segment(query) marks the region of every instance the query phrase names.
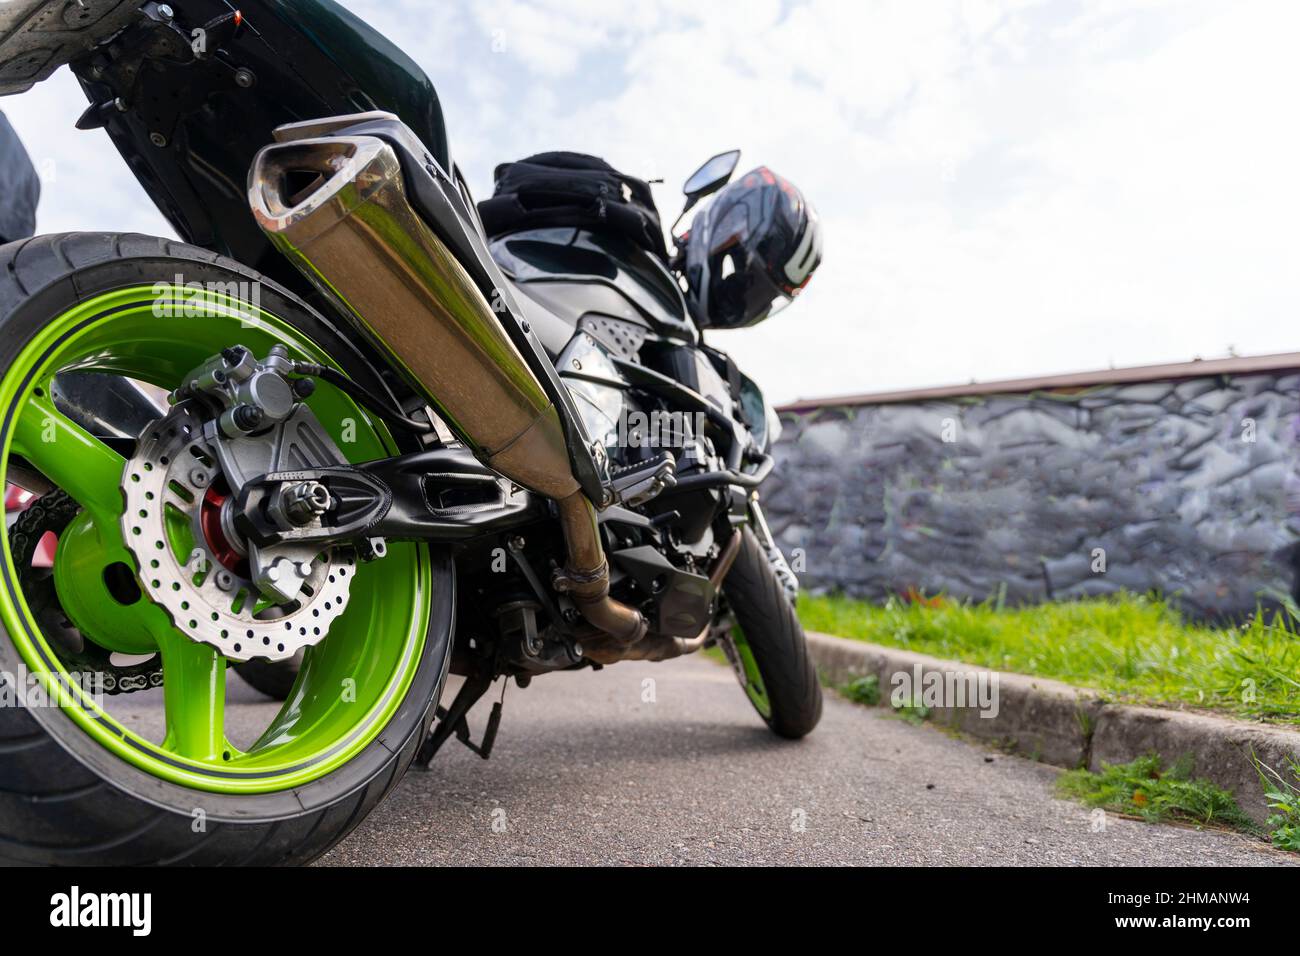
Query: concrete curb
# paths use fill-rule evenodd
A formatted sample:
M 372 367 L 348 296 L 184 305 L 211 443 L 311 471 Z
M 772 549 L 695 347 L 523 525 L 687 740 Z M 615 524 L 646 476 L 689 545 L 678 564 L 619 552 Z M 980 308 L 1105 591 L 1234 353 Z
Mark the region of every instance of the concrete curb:
M 1060 767 L 1099 770 L 1101 763 L 1124 763 L 1154 751 L 1168 762 L 1191 755 L 1194 773 L 1233 793 L 1244 812 L 1261 824 L 1270 813 L 1251 760 L 1252 751 L 1263 763 L 1281 772 L 1290 760 L 1300 761 L 1300 731 L 1213 716 L 1108 703 L 1093 691 L 1042 678 L 1002 672 L 898 649 L 808 632 L 809 647 L 824 684 L 840 687 L 856 678 L 873 674 L 878 677 L 882 704 L 888 704 L 892 689 L 922 680 L 938 681 L 945 675 L 995 675 L 998 688 L 996 713 L 973 706 L 931 708 L 931 720 L 1019 754 Z

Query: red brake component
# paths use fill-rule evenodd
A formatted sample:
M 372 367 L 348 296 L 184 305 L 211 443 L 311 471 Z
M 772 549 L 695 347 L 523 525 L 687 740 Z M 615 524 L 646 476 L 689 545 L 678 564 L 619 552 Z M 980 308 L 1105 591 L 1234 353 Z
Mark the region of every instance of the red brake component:
M 220 518 L 222 507 L 229 496 L 219 490 L 214 486 L 210 486 L 206 491 L 200 510 L 200 525 L 208 548 L 217 561 L 229 570 L 238 571 L 243 560 L 228 539 L 222 527 Z

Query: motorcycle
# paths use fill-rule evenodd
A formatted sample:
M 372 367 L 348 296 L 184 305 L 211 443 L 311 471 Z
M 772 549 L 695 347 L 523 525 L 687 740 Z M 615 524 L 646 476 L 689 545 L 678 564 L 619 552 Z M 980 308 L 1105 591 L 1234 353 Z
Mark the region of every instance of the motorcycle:
M 308 863 L 344 838 L 412 766 L 425 766 L 452 735 L 487 758 L 502 718 L 499 702 L 476 743 L 465 716 L 499 679 L 525 686 L 543 674 L 722 649 L 759 716 L 782 738 L 803 737 L 820 719 L 821 693 L 794 607 L 798 585 L 765 524 L 759 498 L 779 423 L 758 387 L 704 337 L 683 296 L 684 257 L 667 262 L 597 230 L 538 228 L 489 239 L 460 169 L 452 162 L 438 99 L 426 75 L 386 38 L 330 0 L 180 0 L 156 2 L 15 0 L 0 15 L 0 93 L 19 93 L 68 64 L 90 101 L 78 128 L 104 130 L 183 241 L 105 232 L 48 235 L 0 246 L 0 475 L 24 500 L 5 523 L 0 606 L 0 861 L 45 864 Z M 226 673 L 232 665 L 285 701 L 256 739 L 239 739 L 225 724 Z M 734 175 L 738 152 L 709 161 L 685 188 L 687 208 L 722 189 Z M 161 699 L 162 726 L 153 734 L 121 716 L 119 704 L 152 689 Z M 449 673 L 463 679 L 451 701 L 442 700 Z

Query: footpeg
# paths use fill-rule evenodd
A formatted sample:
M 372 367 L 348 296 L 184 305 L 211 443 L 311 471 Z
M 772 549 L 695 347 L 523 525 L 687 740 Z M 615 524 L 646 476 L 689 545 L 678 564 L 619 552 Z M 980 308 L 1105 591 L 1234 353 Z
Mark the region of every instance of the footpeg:
M 646 503 L 676 484 L 676 460 L 670 452 L 664 451 L 658 458 L 613 470 L 611 476 L 611 486 L 617 502 L 634 507 Z

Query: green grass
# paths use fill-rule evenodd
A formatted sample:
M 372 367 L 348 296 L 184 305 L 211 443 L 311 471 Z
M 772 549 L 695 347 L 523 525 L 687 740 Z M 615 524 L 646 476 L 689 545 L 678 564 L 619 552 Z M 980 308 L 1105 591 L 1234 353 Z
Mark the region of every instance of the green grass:
M 1292 851 L 1300 851 L 1300 785 L 1300 762 L 1291 760 L 1285 774 L 1255 759 L 1255 766 L 1271 809 L 1278 811 L 1267 818 L 1267 825 L 1273 845 Z
M 841 694 L 854 702 L 868 706 L 876 706 L 880 703 L 881 693 L 878 675 L 872 674 L 857 678 L 839 688 Z
M 837 688 L 839 693 L 855 703 L 873 707 L 878 706 L 882 701 L 882 693 L 878 675 L 872 674 L 859 677 Z M 929 719 L 931 712 L 930 708 L 923 705 L 918 698 L 908 703 L 897 703 L 891 700 L 890 703 L 895 715 L 915 725 L 919 725 Z
M 1123 765 L 1102 764 L 1102 770 L 1096 773 L 1082 769 L 1065 772 L 1058 780 L 1058 789 L 1063 795 L 1075 798 L 1090 806 L 1138 817 L 1151 822 L 1164 822 L 1174 820 L 1226 827 L 1256 834 L 1260 830 L 1240 809 L 1230 793 L 1205 780 L 1192 780 L 1189 772 L 1190 762 L 1184 759 L 1163 770 L 1158 756 L 1150 755 Z
M 896 704 L 891 701 L 891 706 L 897 716 L 914 725 L 920 725 L 930 718 L 932 712 L 930 708 L 920 703 L 919 699 L 914 699 L 912 703 Z
M 1002 670 L 1046 677 L 1096 689 L 1110 700 L 1224 712 L 1241 717 L 1300 724 L 1300 638 L 1286 617 L 1258 615 L 1240 627 L 1205 627 L 1186 622 L 1172 606 L 1155 597 L 1124 596 L 1003 609 L 993 603 L 969 604 L 928 597 L 913 601 L 894 600 L 882 606 L 838 596 L 803 596 L 799 600 L 799 613 L 805 628 Z

